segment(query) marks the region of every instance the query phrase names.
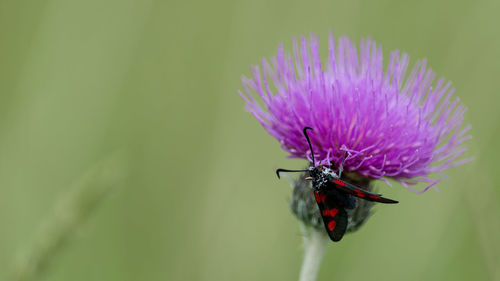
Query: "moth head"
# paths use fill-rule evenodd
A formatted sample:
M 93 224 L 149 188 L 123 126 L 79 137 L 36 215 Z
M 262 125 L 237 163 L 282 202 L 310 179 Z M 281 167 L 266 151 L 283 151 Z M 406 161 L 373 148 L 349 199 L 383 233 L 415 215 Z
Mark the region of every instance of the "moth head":
M 312 180 L 312 186 L 314 190 L 320 190 L 327 187 L 328 183 L 328 182 L 332 180 L 331 169 L 322 165 L 318 166 L 319 167 L 312 166 L 308 169 L 310 177 L 306 178 L 307 179 Z

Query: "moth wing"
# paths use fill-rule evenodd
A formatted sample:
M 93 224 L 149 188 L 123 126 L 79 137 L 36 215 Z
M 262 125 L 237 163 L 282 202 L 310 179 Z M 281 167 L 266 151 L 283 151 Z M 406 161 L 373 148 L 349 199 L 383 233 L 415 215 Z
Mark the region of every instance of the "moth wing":
M 377 193 L 369 192 L 349 183 L 339 179 L 335 179 L 333 180 L 335 187 L 351 195 L 365 200 L 377 202 L 382 203 L 392 204 L 393 203 L 397 203 L 399 202 L 388 198 L 382 197 L 382 195 Z
M 337 242 L 341 240 L 345 233 L 347 228 L 348 219 L 347 214 L 344 207 L 339 204 L 340 202 L 334 195 L 319 191 L 313 191 L 325 226 L 325 229 L 329 236 L 332 241 Z

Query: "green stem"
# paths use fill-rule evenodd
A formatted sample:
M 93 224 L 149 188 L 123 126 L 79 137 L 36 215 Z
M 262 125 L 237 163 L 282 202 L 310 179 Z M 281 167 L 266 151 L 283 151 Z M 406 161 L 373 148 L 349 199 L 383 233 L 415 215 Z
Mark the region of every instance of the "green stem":
M 303 263 L 301 269 L 299 281 L 315 281 L 318 274 L 323 257 L 329 241 L 328 237 L 324 233 L 312 228 L 304 227 L 304 250 L 305 250 Z

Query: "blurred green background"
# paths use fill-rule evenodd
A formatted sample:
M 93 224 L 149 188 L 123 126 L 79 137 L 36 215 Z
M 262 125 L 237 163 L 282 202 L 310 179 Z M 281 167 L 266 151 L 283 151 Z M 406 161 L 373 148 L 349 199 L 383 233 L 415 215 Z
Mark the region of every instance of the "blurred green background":
M 237 93 L 241 75 L 250 75 L 250 65 L 274 54 L 280 41 L 290 51 L 293 36 L 318 34 L 324 47 L 329 29 L 356 42 L 369 35 L 384 47 L 384 55 L 397 48 L 410 54 L 412 61 L 426 57 L 437 74 L 453 81 L 456 93 L 469 109 L 465 120 L 474 126 L 467 156 L 475 156 L 475 161 L 448 171 L 449 179 L 438 185 L 441 192 L 430 191 L 422 195 L 413 194 L 397 184 L 392 189 L 381 183 L 376 184 L 383 193 L 402 202 L 397 206 L 376 206 L 376 213 L 359 232 L 346 236 L 342 242 L 329 245 L 318 280 L 500 280 L 500 206 L 498 146 L 499 128 L 500 2 L 495 0 L 465 1 L 311 1 L 200 1 L 104 0 L 74 1 L 70 0 L 10 1 L 0 1 L 0 279 L 10 280 L 19 264 L 32 253 L 45 225 L 67 215 L 56 206 L 76 186 L 95 186 L 100 165 L 119 151 L 125 156 L 114 160 L 120 180 L 111 179 L 110 186 L 115 186 L 65 242 L 51 254 L 40 280 L 297 280 L 302 259 L 301 236 L 298 224 L 287 207 L 291 192 L 287 181 L 277 181 L 274 171 L 277 167 L 300 168 L 304 161 L 286 159 L 286 154 L 249 113 Z

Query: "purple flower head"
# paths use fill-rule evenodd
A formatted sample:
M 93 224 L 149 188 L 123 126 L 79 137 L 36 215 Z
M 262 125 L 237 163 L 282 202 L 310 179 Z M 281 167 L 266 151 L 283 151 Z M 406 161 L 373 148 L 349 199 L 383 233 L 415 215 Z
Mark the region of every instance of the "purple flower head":
M 462 143 L 472 137 L 466 134 L 471 127 L 462 125 L 465 108 L 457 98 L 452 99 L 453 89 L 451 83 L 442 78 L 435 81 L 435 74 L 427 65 L 426 60 L 418 61 L 408 74 L 409 56 L 396 50 L 391 53 L 389 62 L 384 72 L 381 47 L 369 38 L 361 41 L 359 49 L 346 37 L 339 38 L 337 46 L 331 34 L 329 40 L 328 59 L 322 63 L 319 54 L 319 39 L 311 35 L 309 42 L 302 36 L 299 44 L 294 42 L 293 55 L 286 53 L 280 44 L 276 57 L 262 60 L 262 76 L 259 66 L 252 66 L 253 78 L 242 78 L 245 94 L 239 91 L 240 96 L 245 100 L 247 108 L 270 134 L 280 141 L 282 148 L 290 153 L 290 157 L 311 159 L 309 147 L 301 131 L 306 126 L 314 128 L 310 136 L 316 159 L 322 164 L 338 166 L 347 152 L 344 169 L 367 177 L 381 179 L 385 177 L 395 179 L 414 192 L 424 192 L 440 180 L 427 177 L 429 173 L 440 172 L 466 162 L 471 159 L 458 159 L 466 150 Z M 420 182 L 429 183 L 423 191 L 417 191 L 409 186 Z M 253 93 L 257 93 L 261 100 L 254 99 Z

